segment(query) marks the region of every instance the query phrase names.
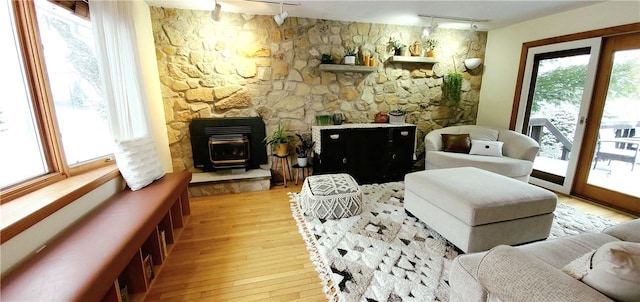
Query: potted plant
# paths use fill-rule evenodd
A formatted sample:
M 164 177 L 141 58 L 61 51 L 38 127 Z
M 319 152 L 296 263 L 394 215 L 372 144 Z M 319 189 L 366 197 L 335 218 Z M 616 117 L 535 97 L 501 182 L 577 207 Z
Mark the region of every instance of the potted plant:
M 401 54 L 402 56 L 403 48 L 406 48 L 406 45 L 403 44 L 397 40 L 393 38 L 390 38 L 389 43 L 390 47 L 394 50 L 394 55 L 400 56 Z
M 357 50 L 356 48 L 346 48 L 344 59 L 344 63 L 348 65 L 355 65 Z
M 406 113 L 406 112 L 400 105 L 397 109 L 389 112 L 389 123 L 392 124 L 401 124 L 405 123 Z
M 300 167 L 306 167 L 308 162 L 308 158 L 309 152 L 313 147 L 315 143 L 311 139 L 308 134 L 304 135 L 297 133 L 296 132 L 299 142 L 297 146 L 296 145 L 297 162 Z
M 264 142 L 266 146 L 271 145 L 272 151 L 274 151 L 277 156 L 285 156 L 289 154 L 288 149 L 288 145 L 289 135 L 287 135 L 283 126 L 279 122 L 277 130 L 273 133 L 265 137 Z
M 333 64 L 333 59 L 331 54 L 325 54 L 327 53 L 323 54 L 322 53 L 321 62 L 323 64 Z
M 463 79 L 463 74 L 456 72 L 451 72 L 445 77 L 444 82 L 444 94 L 446 98 L 456 101 L 460 101 L 462 83 Z
M 439 42 L 438 40 L 433 38 L 430 38 L 425 41 L 425 49 L 427 52 L 427 57 L 434 57 L 436 56 L 435 49 L 438 46 Z

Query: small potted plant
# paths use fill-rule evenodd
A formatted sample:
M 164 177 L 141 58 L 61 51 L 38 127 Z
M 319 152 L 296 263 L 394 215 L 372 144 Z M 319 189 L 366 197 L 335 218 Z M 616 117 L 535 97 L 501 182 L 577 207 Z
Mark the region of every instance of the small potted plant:
M 288 147 L 289 135 L 287 135 L 284 128 L 279 122 L 277 130 L 273 133 L 265 137 L 264 142 L 267 146 L 271 145 L 272 151 L 274 151 L 277 156 L 285 156 L 289 154 Z
M 304 135 L 297 133 L 296 132 L 299 142 L 297 146 L 296 145 L 297 162 L 300 167 L 306 167 L 308 162 L 308 156 L 310 151 L 313 147 L 315 143 L 311 139 L 308 134 Z
M 346 49 L 344 57 L 344 63 L 348 65 L 355 65 L 356 60 L 357 50 L 356 48 L 346 48 Z
M 435 49 L 438 46 L 439 42 L 438 40 L 433 38 L 430 38 L 425 41 L 425 48 L 427 57 L 434 57 L 436 56 Z
M 331 54 L 325 54 L 327 53 L 323 54 L 322 55 L 321 60 L 321 64 L 333 64 L 333 59 Z
M 390 38 L 389 43 L 389 44 L 393 50 L 395 55 L 399 56 L 402 55 L 403 49 L 404 48 L 406 48 L 406 45 L 403 44 L 397 40 L 393 38 Z
M 389 112 L 389 123 L 392 124 L 405 124 L 406 112 L 400 105 L 397 109 Z

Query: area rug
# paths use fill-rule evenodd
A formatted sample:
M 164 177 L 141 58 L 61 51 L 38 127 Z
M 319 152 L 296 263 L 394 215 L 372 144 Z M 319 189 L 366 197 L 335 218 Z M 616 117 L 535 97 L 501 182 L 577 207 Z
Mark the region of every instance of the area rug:
M 461 252 L 440 235 L 415 218 L 406 214 L 403 207 L 404 187 L 403 181 L 361 186 L 364 196 L 364 208 L 361 215 L 348 218 L 322 220 L 304 215 L 299 204 L 300 198 L 299 193 L 290 193 L 292 213 L 302 235 L 324 286 L 324 290 L 329 301 L 449 301 L 448 273 L 451 262 Z M 562 203 L 558 203 L 550 237 L 555 238 L 585 232 L 597 232 L 614 223 L 596 216 L 589 215 Z

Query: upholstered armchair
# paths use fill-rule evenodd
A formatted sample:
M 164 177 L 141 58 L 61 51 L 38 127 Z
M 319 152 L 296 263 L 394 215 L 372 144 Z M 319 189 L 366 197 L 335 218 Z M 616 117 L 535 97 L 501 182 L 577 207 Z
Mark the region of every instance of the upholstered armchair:
M 530 137 L 514 131 L 474 125 L 466 125 L 462 126 L 453 126 L 431 131 L 425 137 L 425 170 L 471 166 L 482 169 L 527 182 L 533 169 L 533 162 L 539 150 L 539 144 Z M 451 143 L 452 138 L 459 142 L 468 140 L 469 146 L 456 149 Z

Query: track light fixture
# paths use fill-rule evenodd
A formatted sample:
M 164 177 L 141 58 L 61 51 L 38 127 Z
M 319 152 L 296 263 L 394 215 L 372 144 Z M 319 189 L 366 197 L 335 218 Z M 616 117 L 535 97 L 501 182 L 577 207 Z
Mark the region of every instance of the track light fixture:
M 287 17 L 288 17 L 288 12 L 283 10 L 283 4 L 281 1 L 280 6 L 280 14 L 274 15 L 274 19 L 278 26 L 282 25 Z
M 434 24 L 434 18 L 432 15 L 431 20 L 431 24 L 423 29 L 422 37 L 425 39 L 429 37 L 437 28 L 438 27 L 438 23 L 436 21 Z
M 464 40 L 467 41 L 473 40 L 472 39 L 478 27 L 475 25 L 473 21 L 471 21 L 469 30 L 465 36 Z
M 211 15 L 211 19 L 214 21 L 220 21 L 221 5 L 215 0 L 215 6 L 213 11 L 212 9 Z

